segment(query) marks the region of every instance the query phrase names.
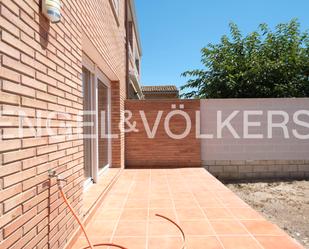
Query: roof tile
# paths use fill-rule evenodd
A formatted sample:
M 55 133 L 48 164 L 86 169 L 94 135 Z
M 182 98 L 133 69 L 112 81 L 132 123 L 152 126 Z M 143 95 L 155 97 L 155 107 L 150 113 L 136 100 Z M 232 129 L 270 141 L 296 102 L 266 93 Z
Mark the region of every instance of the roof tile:
M 142 86 L 142 91 L 145 92 L 178 92 L 178 90 L 176 86 L 174 85 L 159 85 L 155 86 Z

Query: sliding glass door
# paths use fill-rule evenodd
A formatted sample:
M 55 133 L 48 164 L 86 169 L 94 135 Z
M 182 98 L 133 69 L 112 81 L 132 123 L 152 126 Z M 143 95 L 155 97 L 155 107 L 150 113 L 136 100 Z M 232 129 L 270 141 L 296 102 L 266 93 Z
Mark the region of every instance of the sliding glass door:
M 91 72 L 84 67 L 83 67 L 82 71 L 83 93 L 83 107 L 84 111 L 83 118 L 84 126 L 83 124 L 84 146 L 84 168 L 85 184 L 88 185 L 93 179 L 93 171 L 92 152 L 93 150 L 91 137 L 93 132 L 92 128 L 89 124 L 92 122 L 92 118 L 91 114 L 92 106 L 91 102 L 92 96 L 91 86 L 93 85 L 93 78 Z
M 97 182 L 100 174 L 111 165 L 111 141 L 109 136 L 111 127 L 110 120 L 110 82 L 102 72 L 95 65 L 91 63 L 91 60 L 84 57 L 86 60 L 82 62 L 84 64 L 82 72 L 84 112 L 83 118 L 84 122 L 83 130 L 84 138 L 84 165 L 85 187 L 89 185 L 92 182 Z
M 99 78 L 98 83 L 98 123 L 99 125 L 98 130 L 99 128 L 98 137 L 98 160 L 99 172 L 100 172 L 108 167 L 110 159 L 109 156 L 110 147 L 109 140 L 108 136 L 110 132 L 109 104 L 109 89 Z

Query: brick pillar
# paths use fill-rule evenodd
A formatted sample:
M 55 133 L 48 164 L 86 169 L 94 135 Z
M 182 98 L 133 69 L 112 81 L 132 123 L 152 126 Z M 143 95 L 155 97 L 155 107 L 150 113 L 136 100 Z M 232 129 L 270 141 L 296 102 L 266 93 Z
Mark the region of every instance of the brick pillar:
M 112 141 L 112 167 L 115 168 L 119 168 L 124 167 L 123 156 L 124 158 L 123 152 L 124 154 L 123 135 L 123 129 L 124 128 L 120 129 L 119 125 L 121 118 L 121 114 L 123 110 L 123 104 L 121 104 L 122 100 L 120 98 L 120 83 L 119 81 L 117 82 L 112 82 L 111 91 L 111 122 L 112 130 L 111 128 L 112 134 L 119 136 L 117 137 L 119 138 L 113 138 Z

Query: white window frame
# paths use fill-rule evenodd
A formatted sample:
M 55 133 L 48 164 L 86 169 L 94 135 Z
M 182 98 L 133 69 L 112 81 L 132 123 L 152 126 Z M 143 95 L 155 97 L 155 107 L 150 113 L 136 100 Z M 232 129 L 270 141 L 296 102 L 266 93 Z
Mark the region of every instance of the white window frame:
M 120 4 L 120 0 L 112 0 L 113 4 L 113 5 L 118 16 L 119 16 L 119 10 Z
M 120 9 L 120 0 L 109 0 L 110 2 L 110 6 L 111 4 L 112 10 L 114 15 L 118 26 L 120 25 L 119 21 Z
M 92 149 L 93 145 L 92 142 L 92 138 L 90 142 L 91 144 L 90 149 L 91 147 L 90 155 L 86 155 L 89 156 L 90 156 L 90 160 L 88 160 L 84 159 L 84 164 L 91 162 L 90 169 L 90 175 L 85 179 L 84 184 L 84 190 L 86 190 L 92 185 L 93 181 L 93 173 L 94 175 L 93 166 L 94 162 L 93 161 L 93 154 Z M 92 100 L 93 91 L 91 87 L 91 86 L 94 82 L 94 78 L 93 75 L 89 69 L 91 67 L 83 66 L 89 73 L 89 82 L 90 80 L 88 87 L 88 94 L 90 94 L 90 103 L 89 103 L 92 110 L 93 105 Z M 95 131 L 94 132 L 94 127 L 90 127 L 90 131 L 92 135 Z M 93 122 L 93 119 L 91 118 L 90 122 Z M 90 135 L 89 133 L 88 135 Z M 85 144 L 85 141 L 84 142 Z
M 108 102 L 107 105 L 107 109 L 108 125 L 107 130 L 108 134 L 111 134 L 111 84 L 109 80 L 102 72 L 97 66 L 95 66 L 96 90 L 96 103 L 98 103 L 98 87 L 99 81 L 106 86 L 108 92 L 107 93 Z M 98 171 L 98 175 L 101 175 L 107 169 L 111 166 L 112 155 L 111 153 L 112 149 L 111 138 L 108 138 L 108 164 Z M 97 130 L 101 129 L 98 127 L 99 121 L 98 119 L 99 115 L 98 110 L 96 110 L 96 120 Z M 97 138 L 97 148 L 99 148 L 99 142 Z M 96 155 L 99 156 L 99 154 Z
M 84 190 L 87 190 L 92 183 L 97 183 L 99 180 L 99 176 L 111 166 L 112 160 L 112 145 L 111 138 L 108 138 L 108 163 L 103 169 L 99 170 L 99 164 L 98 166 L 99 158 L 99 144 L 98 133 L 99 127 L 98 116 L 99 118 L 98 111 L 98 88 L 99 80 L 107 87 L 108 91 L 108 108 L 107 106 L 108 114 L 108 134 L 111 134 L 111 82 L 97 66 L 87 55 L 83 54 L 82 59 L 82 65 L 90 72 L 91 84 L 93 84 L 93 87 L 91 87 L 91 96 L 92 96 L 90 105 L 93 111 L 94 109 L 96 114 L 92 121 L 95 125 L 92 128 L 92 134 L 97 134 L 97 136 L 91 139 L 92 150 L 90 154 L 92 158 L 91 163 L 92 161 L 91 168 L 92 176 L 84 182 Z

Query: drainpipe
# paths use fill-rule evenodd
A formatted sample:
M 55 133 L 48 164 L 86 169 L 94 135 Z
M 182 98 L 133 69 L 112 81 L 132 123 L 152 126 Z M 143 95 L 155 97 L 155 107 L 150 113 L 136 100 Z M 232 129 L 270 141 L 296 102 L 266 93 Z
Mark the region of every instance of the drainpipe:
M 125 44 L 126 50 L 126 99 L 130 98 L 129 97 L 129 31 L 128 33 L 129 29 L 128 13 L 129 9 L 129 0 L 125 0 L 125 19 L 126 37 L 126 46 Z

